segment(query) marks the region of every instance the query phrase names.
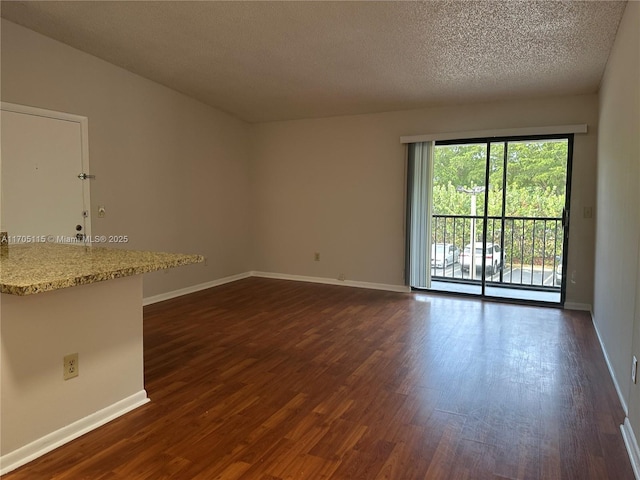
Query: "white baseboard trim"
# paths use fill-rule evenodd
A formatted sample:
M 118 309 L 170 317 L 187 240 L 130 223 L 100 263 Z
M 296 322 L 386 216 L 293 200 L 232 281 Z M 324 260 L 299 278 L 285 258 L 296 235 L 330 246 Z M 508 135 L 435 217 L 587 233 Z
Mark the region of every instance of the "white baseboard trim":
M 564 309 L 571 310 L 585 311 L 589 311 L 589 313 L 592 309 L 592 308 L 590 304 L 579 303 L 573 302 L 565 302 L 564 305 Z
M 268 272 L 252 271 L 251 275 L 255 277 L 276 279 L 297 281 L 350 287 L 380 290 L 403 293 L 407 293 L 411 292 L 411 288 L 403 285 L 395 285 L 347 280 L 340 280 L 323 277 L 314 277 L 297 275 L 283 274 Z
M 0 457 L 0 475 L 3 475 L 75 439 L 148 402 L 147 393 L 144 389 L 130 396 L 92 414 L 63 427 L 11 452 Z
M 619 385 L 611 362 L 596 323 L 593 311 L 591 311 L 591 317 L 594 328 L 604 356 L 605 360 L 607 366 L 623 409 L 626 416 L 628 416 L 628 407 Z
M 255 277 L 287 280 L 352 287 L 406 293 L 411 292 L 411 288 L 403 285 L 394 285 L 373 283 L 348 280 L 343 281 L 324 277 L 315 277 L 255 271 L 251 271 L 235 275 L 222 278 L 180 289 L 144 298 L 143 301 L 143 306 L 149 305 L 225 284 L 251 277 Z
M 246 272 L 244 273 L 238 274 L 195 285 L 172 291 L 144 298 L 143 301 L 143 306 L 144 306 L 175 298 L 181 296 L 229 283 L 252 276 L 252 272 Z
M 628 417 L 624 419 L 624 424 L 620 426 L 625 445 L 628 453 L 631 464 L 636 480 L 640 480 L 640 450 L 633 430 Z

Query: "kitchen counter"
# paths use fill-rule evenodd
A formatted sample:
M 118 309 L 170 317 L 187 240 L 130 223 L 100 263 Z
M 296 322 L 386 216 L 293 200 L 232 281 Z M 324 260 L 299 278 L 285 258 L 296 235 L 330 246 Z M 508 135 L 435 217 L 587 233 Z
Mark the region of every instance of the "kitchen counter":
M 91 246 L 68 245 L 51 243 L 35 243 L 31 244 L 17 244 L 4 247 L 0 256 L 0 293 L 24 296 L 54 290 L 135 275 L 185 265 L 203 262 L 205 257 L 197 255 L 137 251 Z
M 202 262 L 203 256 L 126 250 L 93 246 L 47 243 L 0 245 L 0 389 L 2 393 L 0 443 L 0 476 L 58 446 L 149 402 L 144 385 L 143 273 Z M 77 377 L 66 380 L 63 371 L 64 358 L 70 354 L 77 354 Z

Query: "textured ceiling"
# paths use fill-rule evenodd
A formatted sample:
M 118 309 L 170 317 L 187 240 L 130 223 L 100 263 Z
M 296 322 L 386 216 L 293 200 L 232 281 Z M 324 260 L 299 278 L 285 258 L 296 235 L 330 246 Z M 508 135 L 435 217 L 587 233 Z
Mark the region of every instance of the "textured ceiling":
M 419 108 L 425 106 L 596 92 L 625 6 L 625 2 L 442 1 L 418 2 L 195 2 L 44 1 L 2 2 L 3 17 L 191 96 L 249 122 L 317 117 Z

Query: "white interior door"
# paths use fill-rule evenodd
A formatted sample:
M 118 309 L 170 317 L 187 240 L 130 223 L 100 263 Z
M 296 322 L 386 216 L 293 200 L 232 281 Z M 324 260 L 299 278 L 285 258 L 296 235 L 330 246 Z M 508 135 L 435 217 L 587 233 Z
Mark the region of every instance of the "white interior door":
M 50 241 L 67 241 L 83 234 L 90 238 L 89 180 L 82 180 L 77 176 L 84 172 L 88 173 L 88 162 L 86 144 L 86 118 L 60 113 L 2 104 L 1 133 L 2 166 L 1 175 L 1 216 L 2 230 L 8 232 L 10 241 L 19 242 L 42 241 L 43 237 Z

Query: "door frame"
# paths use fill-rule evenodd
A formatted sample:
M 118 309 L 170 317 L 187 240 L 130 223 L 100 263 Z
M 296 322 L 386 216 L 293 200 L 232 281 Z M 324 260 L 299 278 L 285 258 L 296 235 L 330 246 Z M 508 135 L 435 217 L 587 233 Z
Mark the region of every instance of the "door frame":
M 0 102 L 0 110 L 10 112 L 48 118 L 76 123 L 80 126 L 81 138 L 81 149 L 82 171 L 77 174 L 84 173 L 89 174 L 88 120 L 88 117 L 36 107 L 5 102 Z M 91 214 L 90 181 L 88 179 L 82 180 L 83 204 L 83 211 L 87 213 L 83 218 L 84 222 L 83 231 L 89 240 L 92 238 L 91 225 Z M 0 181 L 1 179 L 1 168 L 2 162 L 0 153 Z M 90 245 L 90 242 L 85 243 Z
M 563 217 L 562 269 L 563 273 L 560 289 L 560 298 L 559 305 L 564 306 L 566 297 L 568 249 L 569 245 L 570 210 L 574 133 L 560 133 L 532 134 L 528 133 L 521 135 L 509 135 L 455 138 L 449 138 L 433 141 L 434 150 L 437 146 L 474 144 L 486 144 L 485 163 L 485 185 L 489 185 L 489 166 L 491 151 L 491 144 L 543 140 L 567 140 L 567 152 L 565 198 Z M 488 214 L 488 189 L 485 189 L 483 197 L 484 206 L 482 239 L 483 247 L 483 263 L 480 271 L 485 272 Z M 486 295 L 486 276 L 481 275 L 481 294 L 468 294 L 468 295 L 507 301 L 512 299 Z M 502 165 L 505 178 L 507 172 L 506 165 Z M 524 300 L 517 300 L 517 303 L 531 303 Z M 504 223 L 504 204 L 503 206 L 502 220 Z M 504 241 L 501 246 L 504 250 Z M 505 148 L 505 161 L 507 153 Z

